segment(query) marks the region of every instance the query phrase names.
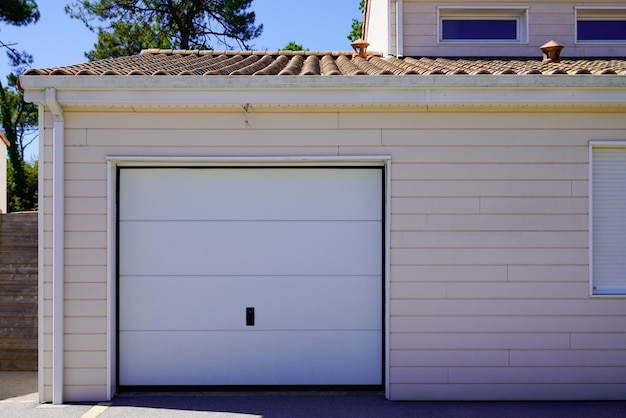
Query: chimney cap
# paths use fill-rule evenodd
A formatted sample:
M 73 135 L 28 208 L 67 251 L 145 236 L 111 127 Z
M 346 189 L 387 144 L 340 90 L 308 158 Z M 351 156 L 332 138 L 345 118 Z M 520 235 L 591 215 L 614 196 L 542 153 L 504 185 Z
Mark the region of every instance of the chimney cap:
M 560 62 L 560 54 L 564 47 L 564 46 L 553 40 L 551 40 L 539 48 L 543 53 L 543 63 L 552 63 L 552 62 L 556 63 Z
M 357 56 L 365 58 L 367 57 L 367 48 L 370 44 L 368 42 L 361 38 L 358 39 L 351 43 L 351 45 L 354 49 L 353 56 Z
M 551 40 L 539 48 L 542 48 L 540 49 L 548 48 L 559 47 L 563 48 L 564 46 L 553 40 Z

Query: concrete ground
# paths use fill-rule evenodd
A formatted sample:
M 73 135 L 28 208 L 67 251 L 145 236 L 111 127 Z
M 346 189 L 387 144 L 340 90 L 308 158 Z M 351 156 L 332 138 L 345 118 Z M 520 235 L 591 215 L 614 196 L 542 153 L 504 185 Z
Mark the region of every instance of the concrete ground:
M 432 418 L 460 417 L 467 418 L 626 418 L 626 401 L 612 402 L 396 402 L 386 401 L 381 393 L 338 393 L 334 392 L 260 393 L 128 393 L 117 396 L 109 403 L 75 404 L 57 406 L 37 403 L 37 377 L 35 372 L 0 372 L 0 417 L 5 418 L 57 417 L 70 418 L 200 417 L 219 418 L 286 417 L 292 418 L 309 417 L 401 418 L 405 417 Z
M 23 418 L 40 417 L 53 418 L 57 417 L 64 418 L 80 418 L 91 409 L 92 405 L 84 405 L 76 407 L 53 407 L 50 405 L 43 405 L 38 403 L 37 387 L 38 383 L 36 372 L 18 372 L 0 371 L 0 417 L 5 418 Z

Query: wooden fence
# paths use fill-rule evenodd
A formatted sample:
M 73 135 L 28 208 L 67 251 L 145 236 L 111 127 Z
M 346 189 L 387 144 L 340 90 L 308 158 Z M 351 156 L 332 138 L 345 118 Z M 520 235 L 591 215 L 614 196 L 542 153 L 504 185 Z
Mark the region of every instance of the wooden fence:
M 0 218 L 0 371 L 22 371 L 37 370 L 37 361 L 38 273 L 38 212 L 22 212 L 16 213 L 2 214 Z

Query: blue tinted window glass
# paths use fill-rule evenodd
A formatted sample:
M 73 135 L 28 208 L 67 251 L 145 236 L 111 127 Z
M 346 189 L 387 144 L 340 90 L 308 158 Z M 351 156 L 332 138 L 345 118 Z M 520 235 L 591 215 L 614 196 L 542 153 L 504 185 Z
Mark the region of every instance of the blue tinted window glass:
M 517 27 L 517 20 L 485 20 L 476 19 L 460 20 L 444 19 L 442 22 L 442 40 L 518 40 Z
M 577 30 L 578 40 L 589 41 L 617 40 L 622 41 L 626 41 L 626 20 L 622 21 L 614 20 L 579 20 L 577 23 Z

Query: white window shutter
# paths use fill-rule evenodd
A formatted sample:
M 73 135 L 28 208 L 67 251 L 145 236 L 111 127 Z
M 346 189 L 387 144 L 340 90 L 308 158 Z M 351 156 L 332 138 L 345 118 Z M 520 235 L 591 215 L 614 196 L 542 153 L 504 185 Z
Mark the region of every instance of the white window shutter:
M 626 294 L 626 146 L 597 146 L 592 148 L 591 187 L 592 232 L 592 292 L 597 295 Z

